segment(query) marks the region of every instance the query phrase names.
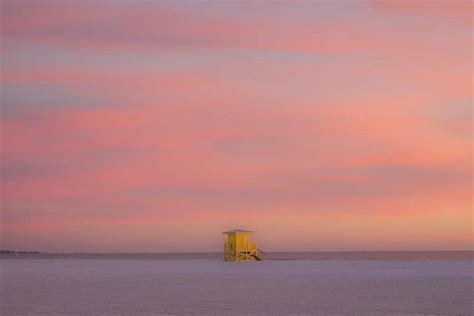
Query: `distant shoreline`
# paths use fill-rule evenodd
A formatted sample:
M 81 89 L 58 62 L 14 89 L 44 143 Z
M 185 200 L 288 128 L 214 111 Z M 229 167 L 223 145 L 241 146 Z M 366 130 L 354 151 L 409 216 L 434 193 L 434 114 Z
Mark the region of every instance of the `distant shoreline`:
M 466 250 L 462 251 L 326 251 L 304 252 L 268 252 L 266 258 L 268 260 L 420 260 L 424 261 L 429 260 L 472 260 L 474 257 L 474 251 Z M 34 251 L 2 251 L 0 254 L 0 259 L 64 259 L 97 260 L 222 260 L 223 254 L 220 252 L 193 252 L 171 253 L 87 253 L 83 252 L 65 253 L 45 253 Z

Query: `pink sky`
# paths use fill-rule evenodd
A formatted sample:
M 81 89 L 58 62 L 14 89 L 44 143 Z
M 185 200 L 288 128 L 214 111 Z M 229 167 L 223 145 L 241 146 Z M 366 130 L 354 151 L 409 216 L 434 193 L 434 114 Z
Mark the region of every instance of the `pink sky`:
M 72 1 L 1 1 L 1 75 L 2 87 L 1 140 L 1 248 L 52 251 L 222 251 L 222 231 L 238 227 L 256 230 L 255 239 L 264 250 L 439 250 L 472 249 L 472 6 L 469 1 L 383 2 L 241 2 L 225 3 L 138 1 Z

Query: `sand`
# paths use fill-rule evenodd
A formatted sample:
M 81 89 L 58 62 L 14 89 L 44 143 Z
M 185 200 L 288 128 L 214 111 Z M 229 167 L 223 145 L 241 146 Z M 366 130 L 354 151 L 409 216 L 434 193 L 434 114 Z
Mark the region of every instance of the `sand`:
M 312 315 L 401 315 L 414 314 L 473 315 L 473 260 L 438 261 L 300 260 L 269 260 L 261 262 L 239 263 L 230 263 L 217 260 L 50 260 L 11 259 L 1 260 L 0 315 L 42 314 L 47 315 L 75 314 L 80 315 L 115 314 L 141 314 L 273 315 L 303 314 Z

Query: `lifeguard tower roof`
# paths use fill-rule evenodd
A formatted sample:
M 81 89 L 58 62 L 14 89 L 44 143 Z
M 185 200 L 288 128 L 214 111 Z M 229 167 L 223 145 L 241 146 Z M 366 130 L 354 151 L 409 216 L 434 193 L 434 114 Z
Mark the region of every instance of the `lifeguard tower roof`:
M 226 234 L 239 233 L 253 233 L 253 231 L 246 230 L 244 229 L 233 229 L 235 230 L 231 230 L 223 232 L 222 234 Z

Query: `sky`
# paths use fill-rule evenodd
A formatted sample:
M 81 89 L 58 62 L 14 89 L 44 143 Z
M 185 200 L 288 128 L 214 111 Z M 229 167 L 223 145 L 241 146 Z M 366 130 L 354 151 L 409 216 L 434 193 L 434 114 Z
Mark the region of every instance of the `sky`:
M 255 231 L 253 238 L 264 251 L 411 250 L 448 250 L 473 249 L 472 190 L 472 6 L 471 1 L 333 1 L 208 1 L 24 1 L 1 0 L 1 223 L 0 248 L 43 251 L 142 252 L 221 251 L 226 238 L 221 232 L 238 227 Z

